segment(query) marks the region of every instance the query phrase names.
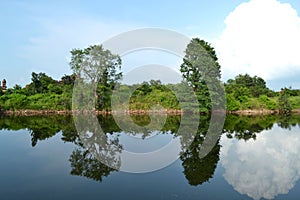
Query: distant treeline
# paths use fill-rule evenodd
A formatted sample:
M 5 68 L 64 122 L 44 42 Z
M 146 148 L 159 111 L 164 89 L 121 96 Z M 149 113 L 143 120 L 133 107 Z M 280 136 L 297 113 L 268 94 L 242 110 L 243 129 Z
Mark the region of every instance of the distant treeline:
M 35 110 L 70 110 L 72 107 L 72 98 L 73 86 L 76 78 L 76 74 L 63 76 L 60 80 L 55 80 L 44 73 L 37 73 L 32 72 L 32 82 L 24 87 L 16 85 L 12 88 L 8 88 L 4 94 L 0 89 L 0 103 L 1 109 L 8 110 L 32 109 Z M 226 109 L 230 111 L 253 109 L 279 110 L 280 106 L 280 98 L 286 96 L 289 109 L 300 109 L 300 90 L 288 88 L 284 88 L 280 91 L 275 92 L 266 87 L 266 83 L 263 79 L 256 76 L 252 77 L 247 75 L 238 75 L 235 79 L 231 79 L 224 83 L 226 94 Z M 151 80 L 153 81 L 132 85 L 121 85 L 119 89 L 124 92 L 133 90 L 131 88 L 137 88 L 131 95 L 129 109 L 136 110 L 147 110 L 154 106 L 159 104 L 166 109 L 181 109 L 178 101 L 171 89 L 176 87 L 176 84 L 163 85 L 159 80 Z M 102 110 L 111 110 L 110 97 L 110 93 L 104 95 L 104 101 L 98 101 L 96 107 Z M 208 111 L 205 104 L 201 110 Z M 99 89 L 103 90 L 103 85 L 98 85 Z M 107 87 L 105 90 L 110 91 Z

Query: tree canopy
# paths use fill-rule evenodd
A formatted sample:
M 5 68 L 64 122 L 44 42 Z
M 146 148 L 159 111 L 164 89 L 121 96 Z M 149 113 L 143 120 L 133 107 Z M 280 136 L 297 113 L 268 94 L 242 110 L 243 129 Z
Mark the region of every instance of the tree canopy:
M 212 106 L 212 101 L 212 97 L 216 97 L 214 100 L 216 101 L 217 96 L 220 94 L 219 86 L 221 85 L 221 80 L 220 82 L 221 74 L 220 65 L 219 65 L 215 50 L 210 44 L 205 41 L 198 38 L 193 38 L 187 46 L 185 53 L 185 57 L 183 58 L 183 62 L 180 67 L 180 70 L 185 81 L 192 87 L 194 91 L 197 96 L 199 103 L 199 108 L 200 112 L 207 112 L 211 110 Z M 208 84 L 210 84 L 211 88 L 208 88 Z M 213 102 L 218 104 L 220 102 Z
M 183 62 L 180 67 L 180 70 L 184 79 L 192 86 L 195 92 L 196 92 L 200 89 L 202 85 L 205 85 L 205 80 L 211 77 L 220 79 L 221 77 L 220 65 L 219 65 L 215 50 L 210 44 L 205 41 L 198 38 L 193 38 L 187 46 L 185 53 L 185 57 L 183 58 Z
M 114 54 L 107 49 L 104 49 L 102 45 L 92 45 L 87 48 L 83 49 L 73 49 L 71 52 L 71 57 L 70 66 L 74 73 L 78 75 L 79 77 L 87 79 L 93 82 L 98 82 L 107 86 L 117 81 L 121 78 L 122 74 L 119 70 L 121 69 L 121 59 L 119 55 Z

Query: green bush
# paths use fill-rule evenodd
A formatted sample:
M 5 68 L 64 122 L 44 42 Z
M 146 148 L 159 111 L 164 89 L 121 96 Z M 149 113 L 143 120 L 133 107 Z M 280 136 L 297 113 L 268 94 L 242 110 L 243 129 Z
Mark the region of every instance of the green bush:
M 293 96 L 289 97 L 290 102 L 292 109 L 300 109 L 300 96 Z
M 271 99 L 266 95 L 260 95 L 258 99 L 261 104 L 261 108 L 263 108 L 271 110 L 276 110 L 278 107 L 277 103 L 275 101 Z
M 226 94 L 226 109 L 229 111 L 234 111 L 239 110 L 240 106 L 240 102 L 234 98 L 233 94 Z

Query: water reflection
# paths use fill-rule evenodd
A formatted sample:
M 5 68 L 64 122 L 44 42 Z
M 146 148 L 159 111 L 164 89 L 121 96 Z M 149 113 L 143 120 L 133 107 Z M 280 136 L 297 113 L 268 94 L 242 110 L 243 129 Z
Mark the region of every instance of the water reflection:
M 93 156 L 88 150 L 82 149 L 75 149 L 70 156 L 69 160 L 71 164 L 71 169 L 70 175 L 83 176 L 96 181 L 100 181 L 101 182 L 103 177 L 107 177 L 112 171 L 116 171 L 116 170 L 107 166 L 94 157 Z
M 212 150 L 208 155 L 201 159 L 199 157 L 199 152 L 201 144 L 203 139 L 198 134 L 197 136 L 191 145 L 188 149 L 188 150 L 183 153 L 180 158 L 182 161 L 182 165 L 184 169 L 183 173 L 188 181 L 189 184 L 194 186 L 199 185 L 207 181 L 211 178 L 212 178 L 219 160 L 219 155 L 220 145 L 216 144 Z
M 257 121 L 258 119 L 249 117 L 248 123 L 240 119 L 236 125 L 236 129 L 228 130 L 227 136 L 223 135 L 220 142 L 222 147 L 221 154 L 221 163 L 225 170 L 224 177 L 227 182 L 237 191 L 241 194 L 245 194 L 254 199 L 272 199 L 281 194 L 286 194 L 294 187 L 296 182 L 300 177 L 300 160 L 299 156 L 300 148 L 300 137 L 299 130 L 296 126 L 300 124 L 299 116 L 267 116 Z M 233 140 L 232 137 L 238 138 L 240 140 Z M 239 124 L 243 124 L 241 129 Z M 245 125 L 248 125 L 245 130 Z
M 263 198 L 268 199 L 273 199 L 279 194 L 287 194 L 294 186 L 296 182 L 300 177 L 300 160 L 299 156 L 300 148 L 300 134 L 275 127 L 272 131 L 264 131 L 256 136 L 256 140 L 250 138 L 248 141 L 240 140 L 231 140 L 223 136 L 221 142 L 222 147 L 221 156 L 221 163 L 225 170 L 224 179 L 233 186 L 235 190 L 242 194 L 246 194 L 254 199 L 259 199 Z
M 197 133 L 193 140 L 185 143 L 185 138 L 181 138 L 182 150 L 180 158 L 184 175 L 188 183 L 194 186 L 203 184 L 213 178 L 219 160 L 225 170 L 224 175 L 225 180 L 237 191 L 241 194 L 245 194 L 254 199 L 264 198 L 269 199 L 276 197 L 276 195 L 288 193 L 300 177 L 300 160 L 298 155 L 300 151 L 300 136 L 297 132 L 300 120 L 300 116 L 295 115 L 282 117 L 276 115 L 262 116 L 243 116 L 229 115 L 226 119 L 222 137 L 213 148 L 211 152 L 203 158 L 199 157 L 201 151 L 201 147 L 205 139 L 209 125 L 209 116 L 201 116 Z M 38 146 L 39 142 L 55 135 L 61 131 L 62 136 L 61 140 L 68 143 L 74 143 L 76 147 L 71 154 L 69 158 L 70 166 L 70 174 L 84 177 L 101 182 L 104 177 L 108 177 L 116 169 L 108 167 L 99 161 L 90 150 L 91 146 L 84 146 L 82 141 L 76 131 L 72 116 L 49 116 L 45 117 L 35 116 L 33 117 L 4 117 L 0 118 L 0 129 L 13 130 L 27 129 L 31 136 L 31 143 L 33 147 Z M 115 122 L 112 116 L 98 116 L 98 120 L 103 130 L 106 134 L 100 137 L 96 135 L 90 135 L 88 138 L 99 143 L 107 143 L 108 146 L 113 143 L 121 149 L 127 148 L 120 139 L 121 134 L 127 134 L 122 132 Z M 161 130 L 152 130 L 147 132 L 143 132 L 139 137 L 146 141 L 155 131 L 160 135 L 178 137 L 177 132 L 180 125 L 180 116 L 167 116 L 166 122 Z M 147 125 L 149 120 L 148 116 L 132 116 L 133 120 L 142 125 Z M 112 155 L 112 161 L 116 165 L 120 165 L 120 160 L 115 160 L 115 156 Z M 118 148 L 114 153 L 118 154 Z M 192 145 L 184 145 L 190 143 Z
M 82 144 L 87 142 L 82 140 L 77 133 L 71 116 L 37 116 L 27 117 L 23 116 L 17 117 L 5 117 L 0 120 L 0 129 L 14 130 L 27 129 L 31 135 L 32 145 L 34 147 L 42 140 L 52 137 L 61 131 L 62 135 L 61 139 L 65 142 L 71 142 L 77 145 L 77 147 L 70 156 L 71 170 L 71 175 L 83 176 L 94 180 L 101 181 L 104 176 L 108 176 L 111 172 L 116 170 L 120 164 L 120 161 L 116 155 L 119 151 L 124 149 L 123 144 L 121 144 L 119 139 L 121 134 L 126 134 L 119 129 L 112 116 L 98 116 L 98 120 L 102 129 L 106 133 L 105 135 L 91 134 L 85 138 L 90 141 L 88 144 L 94 144 L 89 146 Z M 180 140 L 182 148 L 181 157 L 184 173 L 190 184 L 195 185 L 203 183 L 212 177 L 218 161 L 220 147 L 218 143 L 208 155 L 201 159 L 199 157 L 200 147 L 204 140 L 209 124 L 209 116 L 201 116 L 197 134 L 192 141 L 188 141 L 192 137 L 184 137 L 189 134 L 189 129 L 186 129 L 187 134 L 183 135 Z M 163 139 L 162 135 L 171 135 L 171 139 L 178 137 L 178 130 L 180 126 L 180 120 L 181 116 L 168 116 L 163 127 L 159 132 L 161 141 Z M 96 148 L 100 142 L 102 147 L 111 148 L 113 143 L 118 149 L 109 149 L 109 151 L 101 151 L 101 149 L 97 149 L 97 153 L 108 152 L 111 154 L 105 156 L 110 158 L 110 166 L 114 164 L 114 168 L 108 167 L 101 162 L 95 155 L 91 153 L 91 149 Z M 142 116 L 131 116 L 135 122 L 136 120 L 141 124 L 147 124 L 148 117 Z M 148 130 L 144 132 L 139 132 L 141 139 L 146 140 L 155 130 Z M 136 133 L 131 131 L 130 134 L 136 136 Z

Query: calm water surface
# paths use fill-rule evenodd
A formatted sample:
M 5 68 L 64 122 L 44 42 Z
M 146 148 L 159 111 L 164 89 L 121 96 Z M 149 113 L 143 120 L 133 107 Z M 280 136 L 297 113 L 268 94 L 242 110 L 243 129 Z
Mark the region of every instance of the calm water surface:
M 155 172 L 136 174 L 121 172 L 103 165 L 84 147 L 77 133 L 71 116 L 0 117 L 0 199 L 6 200 L 13 199 L 135 199 L 228 199 L 299 199 L 300 193 L 300 116 L 291 116 L 281 117 L 272 115 L 268 116 L 242 116 L 229 115 L 226 119 L 222 135 L 209 154 L 202 159 L 198 157 L 200 147 L 205 137 L 209 124 L 209 116 L 202 116 L 197 134 L 190 146 L 183 151 L 179 159 L 171 165 Z M 169 116 L 162 130 L 151 130 L 147 132 L 138 134 L 121 131 L 111 116 L 98 116 L 99 121 L 103 130 L 110 136 L 118 137 L 117 142 L 124 148 L 140 149 L 140 152 L 158 148 L 169 142 L 175 136 L 180 124 L 180 116 Z M 134 121 L 141 126 L 149 123 L 149 116 L 135 116 Z M 152 144 L 147 146 L 146 142 Z

